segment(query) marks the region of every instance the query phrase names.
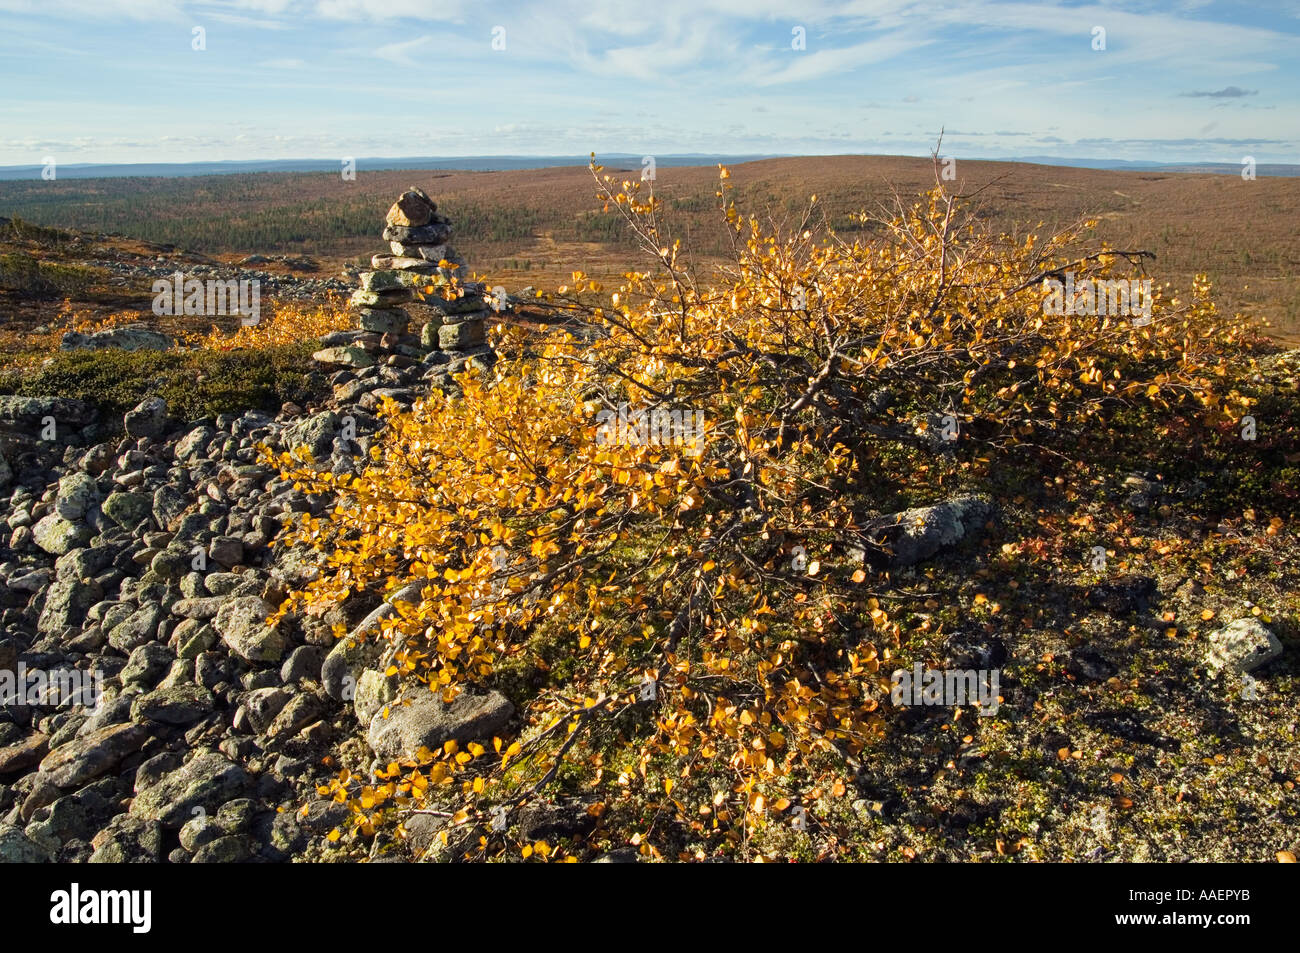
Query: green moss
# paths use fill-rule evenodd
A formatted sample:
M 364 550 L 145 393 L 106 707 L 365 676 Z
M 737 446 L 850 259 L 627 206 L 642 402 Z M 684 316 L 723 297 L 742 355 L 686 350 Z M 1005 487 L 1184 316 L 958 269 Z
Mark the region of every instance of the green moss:
M 167 400 L 172 417 L 186 422 L 225 413 L 240 413 L 251 408 L 276 410 L 285 402 L 304 403 L 312 398 L 315 384 L 309 376 L 311 344 L 284 347 L 223 353 L 204 351 L 79 351 L 59 353 L 36 371 L 12 372 L 0 377 L 0 393 L 33 396 L 54 394 L 84 401 L 98 408 L 103 421 L 111 424 L 146 397 L 157 394 Z

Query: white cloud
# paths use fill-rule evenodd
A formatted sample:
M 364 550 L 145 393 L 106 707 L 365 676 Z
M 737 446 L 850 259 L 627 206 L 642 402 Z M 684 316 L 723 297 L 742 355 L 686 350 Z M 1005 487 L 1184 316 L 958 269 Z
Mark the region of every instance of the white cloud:
M 434 41 L 434 37 L 430 35 L 425 35 L 412 39 L 388 44 L 376 50 L 374 54 L 380 58 L 399 65 L 413 67 L 420 65 L 411 57 L 414 53 L 429 47 Z

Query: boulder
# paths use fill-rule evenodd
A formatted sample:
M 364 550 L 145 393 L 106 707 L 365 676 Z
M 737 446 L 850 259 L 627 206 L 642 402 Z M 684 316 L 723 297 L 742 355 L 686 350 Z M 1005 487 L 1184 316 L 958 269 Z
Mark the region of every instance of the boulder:
M 107 642 L 119 651 L 129 653 L 138 647 L 154 640 L 166 613 L 160 603 L 150 602 L 141 606 L 126 618 L 108 630 Z
M 0 776 L 22 773 L 36 767 L 48 752 L 49 739 L 44 733 L 34 732 L 16 743 L 0 748 Z
M 213 711 L 214 699 L 211 693 L 200 686 L 192 684 L 181 684 L 167 688 L 162 688 L 136 697 L 131 708 L 132 720 L 155 722 L 168 725 L 187 726 L 201 720 Z
M 477 696 L 463 691 L 448 705 L 439 693 L 419 689 L 405 699 L 390 705 L 371 720 L 367 734 L 367 742 L 378 758 L 385 761 L 414 758 L 421 748 L 436 750 L 451 739 L 463 744 L 472 741 L 488 741 L 507 724 L 514 712 L 513 704 L 497 691 Z
M 161 435 L 167 427 L 167 403 L 161 396 L 150 396 L 124 415 L 124 429 L 129 436 L 136 438 L 144 437 L 155 438 Z
M 406 291 L 405 286 L 396 272 L 392 270 L 377 270 L 360 273 L 360 286 L 362 290 L 374 292 L 393 291 Z
M 32 527 L 33 541 L 43 550 L 52 555 L 61 556 L 76 548 L 85 546 L 94 535 L 93 529 L 83 523 L 70 521 L 53 512 L 46 515 Z
M 258 734 L 266 732 L 280 712 L 293 696 L 280 687 L 266 687 L 249 692 L 243 701 L 243 707 L 250 727 Z
M 50 852 L 31 839 L 21 830 L 7 823 L 0 823 L 0 864 L 21 863 L 49 863 L 55 859 Z
M 229 600 L 216 615 L 214 626 L 219 635 L 235 654 L 249 662 L 275 662 L 280 660 L 287 646 L 286 641 L 278 629 L 267 626 L 265 619 L 274 612 L 274 607 L 257 596 L 244 596 Z
M 199 813 L 214 814 L 223 803 L 247 794 L 251 781 L 245 770 L 216 751 L 200 749 L 185 765 L 168 773 L 155 783 L 138 791 L 129 811 L 130 815 L 139 819 L 156 821 L 167 829 L 178 829 Z
M 59 480 L 55 505 L 55 512 L 64 519 L 74 523 L 84 520 L 89 512 L 99 505 L 100 497 L 95 480 L 85 472 L 74 472 Z
M 190 499 L 173 486 L 165 484 L 155 491 L 152 501 L 152 508 L 154 519 L 159 528 L 163 530 L 173 530 L 191 503 Z
M 438 342 L 441 349 L 446 350 L 460 350 L 483 343 L 485 339 L 485 326 L 482 320 L 470 320 L 454 324 L 446 324 L 438 329 Z
M 388 211 L 385 219 L 386 225 L 404 227 L 417 227 L 425 225 L 432 219 L 436 211 L 436 205 L 422 190 L 411 188 L 402 193 Z
M 1256 619 L 1248 617 L 1234 621 L 1211 635 L 1207 666 L 1211 672 L 1217 673 L 1226 671 L 1244 674 L 1254 670 L 1281 656 L 1283 652 L 1282 644 L 1271 631 Z
M 991 505 L 986 499 L 973 495 L 965 495 L 935 505 L 910 509 L 870 521 L 864 529 L 864 536 L 874 550 L 884 555 L 889 565 L 894 568 L 909 566 L 932 557 L 941 551 L 957 544 L 983 526 L 991 513 Z
M 101 507 L 103 514 L 123 528 L 132 531 L 151 517 L 154 509 L 152 499 L 144 494 L 121 491 L 110 494 L 102 503 Z
M 305 418 L 285 429 L 282 439 L 287 450 L 305 445 L 313 458 L 319 460 L 327 459 L 332 452 L 336 436 L 339 430 L 340 420 L 339 415 L 331 411 L 324 411 Z
M 123 759 L 139 750 L 151 736 L 149 730 L 144 726 L 128 723 L 108 726 L 77 737 L 49 753 L 40 763 L 40 773 L 57 787 L 65 789 L 76 788 L 116 767 Z
M 452 236 L 452 225 L 445 221 L 432 221 L 420 226 L 387 225 L 383 231 L 382 238 L 391 245 L 396 244 L 408 247 L 433 246 L 445 245 Z M 402 253 L 394 249 L 394 254 L 411 257 Z
M 94 421 L 95 412 L 89 405 L 78 400 L 67 398 L 44 396 L 29 397 L 21 396 L 0 396 L 0 423 L 7 423 L 29 430 L 39 430 L 49 417 L 58 425 L 66 425 L 79 429 Z
M 166 350 L 174 346 L 175 341 L 167 335 L 150 329 L 139 323 L 106 329 L 88 334 L 73 332 L 65 333 L 60 346 L 62 350 L 96 350 L 109 349 L 129 351 L 144 350 Z
M 372 309 L 368 308 L 360 311 L 359 318 L 359 325 L 361 329 L 382 334 L 404 334 L 409 326 L 409 315 L 402 309 Z
M 176 445 L 174 451 L 177 462 L 184 463 L 196 459 L 202 456 L 206 450 L 207 446 L 217 435 L 217 431 L 207 425 L 201 425 L 189 431 Z
M 353 308 L 366 308 L 377 309 L 397 307 L 413 299 L 411 289 L 403 287 L 399 289 L 380 291 L 368 291 L 360 288 L 352 294 L 349 300 L 349 306 Z
M 37 624 L 37 630 L 43 634 L 59 634 L 69 627 L 80 628 L 85 619 L 88 610 L 102 599 L 104 590 L 95 582 L 85 582 L 76 578 L 55 581 L 48 589 L 45 603 Z

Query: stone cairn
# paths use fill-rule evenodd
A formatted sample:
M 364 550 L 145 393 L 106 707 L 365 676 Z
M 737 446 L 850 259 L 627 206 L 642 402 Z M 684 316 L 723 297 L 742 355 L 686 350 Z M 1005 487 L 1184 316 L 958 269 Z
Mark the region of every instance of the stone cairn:
M 334 379 L 336 399 L 346 404 L 360 397 L 363 407 L 387 396 L 405 404 L 413 402 L 416 379 L 447 389 L 455 386 L 450 376 L 466 368 L 487 369 L 496 357 L 486 342 L 485 321 L 492 314 L 482 283 L 463 280 L 467 272 L 464 261 L 449 243 L 452 232 L 450 221 L 437 213 L 436 205 L 424 191 L 413 187 L 403 192 L 387 213 L 383 235 L 392 253 L 372 256 L 372 270 L 360 273 L 360 288 L 353 293 L 348 304 L 357 313 L 358 329 L 328 335 L 315 360 L 344 368 Z

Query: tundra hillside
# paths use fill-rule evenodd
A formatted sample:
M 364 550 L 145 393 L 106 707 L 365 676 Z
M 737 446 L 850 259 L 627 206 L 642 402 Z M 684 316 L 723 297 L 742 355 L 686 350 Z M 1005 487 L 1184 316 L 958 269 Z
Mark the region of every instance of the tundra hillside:
M 291 276 L 266 326 L 181 339 L 185 329 L 109 322 L 73 330 L 52 358 L 21 352 L 0 382 L 4 469 L 0 670 L 103 673 L 96 705 L 28 697 L 6 705 L 0 732 L 0 855 L 16 860 L 925 860 L 1293 860 L 1297 847 L 1297 433 L 1296 352 L 1279 349 L 1245 316 L 1220 314 L 1208 276 L 1172 288 L 1145 247 L 1108 244 L 1097 221 L 1046 234 L 992 229 L 981 199 L 941 187 L 856 219 L 852 235 L 828 226 L 816 200 L 782 226 L 765 224 L 734 201 L 727 169 L 713 187 L 724 240 L 716 267 L 696 266 L 666 220 L 665 199 L 593 167 L 600 209 L 628 231 L 629 262 L 612 284 L 578 269 L 554 293 L 507 295 L 476 279 L 447 244 L 452 225 L 418 188 L 399 198 L 348 315 Z M 897 672 L 970 672 L 993 693 L 957 700 L 924 691 L 900 696 Z M 1061 289 L 1108 288 L 1062 308 Z M 1132 313 L 1111 313 L 1123 280 Z

